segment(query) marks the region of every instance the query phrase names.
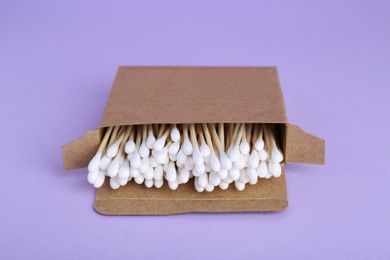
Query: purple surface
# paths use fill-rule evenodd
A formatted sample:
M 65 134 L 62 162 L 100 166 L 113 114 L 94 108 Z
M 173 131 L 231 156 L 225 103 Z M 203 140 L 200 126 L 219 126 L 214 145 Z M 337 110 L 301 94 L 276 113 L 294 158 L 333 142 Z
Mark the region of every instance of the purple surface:
M 0 259 L 78 259 L 115 257 L 119 259 L 181 258 L 196 259 L 226 258 L 269 259 L 390 259 L 390 171 L 387 164 L 390 157 L 389 111 L 390 61 L 390 5 L 388 1 L 279 1 L 222 1 L 76 1 L 1 1 L 0 6 L 0 81 L 1 87 L 0 118 L 1 122 L 0 151 L 2 173 L 0 195 Z M 86 182 L 86 169 L 69 172 L 63 172 L 60 150 L 62 145 L 97 127 L 118 65 L 278 65 L 289 121 L 326 140 L 326 166 L 287 165 L 289 208 L 281 213 L 217 214 L 192 214 L 158 217 L 106 217 L 93 212 L 94 188 Z

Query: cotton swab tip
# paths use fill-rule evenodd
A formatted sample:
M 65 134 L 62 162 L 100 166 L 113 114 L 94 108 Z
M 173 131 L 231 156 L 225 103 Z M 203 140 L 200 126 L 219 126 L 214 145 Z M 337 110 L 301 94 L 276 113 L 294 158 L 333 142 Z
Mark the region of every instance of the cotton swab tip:
M 151 134 L 149 135 L 148 136 L 146 142 L 146 146 L 150 149 L 152 149 L 154 146 L 155 141 L 156 143 L 156 138 Z
M 132 154 L 135 150 L 136 146 L 134 141 L 133 140 L 129 140 L 126 144 L 125 146 L 125 150 L 124 148 L 126 154 Z
M 117 181 L 116 178 L 110 178 L 110 187 L 113 189 L 117 189 L 121 186 L 120 185 Z
M 154 146 L 153 145 L 154 150 L 159 151 L 163 150 L 165 143 L 166 139 L 163 135 L 163 137 L 161 137 L 155 141 Z
M 260 138 L 256 140 L 255 145 L 255 149 L 258 151 L 262 149 L 264 149 L 264 142 L 262 138 Z
M 273 147 L 271 155 L 271 160 L 275 162 L 279 163 L 283 161 L 283 154 L 276 148 L 278 147 Z
M 235 181 L 235 186 L 238 191 L 243 191 L 245 188 L 245 183 L 244 183 L 240 181 Z
M 87 176 L 87 179 L 90 184 L 94 184 L 97 180 L 99 176 L 99 169 L 96 170 L 92 172 L 89 172 Z
M 99 168 L 100 163 L 101 159 L 101 153 L 98 152 L 91 160 L 89 164 L 88 165 L 88 171 L 90 172 L 94 172 L 98 170 Z
M 185 139 L 183 143 L 183 150 L 184 154 L 188 156 L 192 154 L 193 152 L 193 147 L 189 139 Z
M 259 164 L 259 157 L 256 151 L 253 151 L 251 155 L 249 156 L 248 161 L 248 167 L 253 168 L 257 168 L 257 167 Z
M 240 153 L 239 146 L 237 145 L 233 145 L 235 146 L 230 147 L 227 154 L 231 161 L 234 162 L 238 160 L 240 155 Z
M 215 155 L 217 154 L 212 153 L 210 159 L 210 164 L 213 171 L 218 172 L 220 171 L 221 167 L 220 161 L 219 160 L 217 156 Z
M 177 142 L 180 141 L 180 134 L 179 130 L 175 127 L 176 128 L 172 128 L 170 135 L 171 138 L 173 142 Z
M 108 148 L 107 152 L 107 156 L 111 158 L 115 157 L 118 152 L 120 144 L 121 143 L 117 142 L 113 144 Z
M 203 157 L 207 157 L 210 156 L 210 149 L 208 145 L 206 144 L 202 144 L 200 147 L 200 151 L 203 156 Z
M 272 161 L 270 161 L 269 164 L 269 172 L 272 176 L 277 177 L 279 177 L 280 176 L 282 171 L 281 168 L 280 164 Z
M 246 154 L 248 154 L 250 150 L 250 146 L 247 140 L 243 140 L 241 143 L 239 148 L 240 148 L 241 153 L 245 155 Z

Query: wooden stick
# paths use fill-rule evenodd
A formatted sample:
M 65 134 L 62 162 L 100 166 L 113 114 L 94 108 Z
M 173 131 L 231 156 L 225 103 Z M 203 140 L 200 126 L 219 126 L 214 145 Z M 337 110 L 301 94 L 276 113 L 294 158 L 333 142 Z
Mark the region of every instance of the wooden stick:
M 218 134 L 220 139 L 220 143 L 221 142 L 224 147 L 225 145 L 225 140 L 224 127 L 223 123 L 218 123 Z
M 208 126 L 204 123 L 202 123 L 202 127 L 204 131 L 204 135 L 206 139 L 207 144 L 209 147 L 212 153 L 216 153 L 215 152 L 213 144 L 209 131 Z
M 117 157 L 121 156 L 124 151 L 124 147 L 132 130 L 132 127 L 127 126 L 126 130 L 125 131 L 124 136 L 121 142 L 117 155 Z
M 190 124 L 189 126 L 190 132 L 190 136 L 193 147 L 198 148 L 199 148 L 198 142 L 196 138 L 196 133 L 194 124 Z
M 239 123 L 239 128 L 237 134 L 235 142 L 235 146 L 236 145 L 238 146 L 240 143 L 244 130 L 244 125 L 242 122 L 240 125 Z
M 216 128 L 214 124 L 209 124 L 209 130 L 211 133 L 212 138 L 213 136 L 213 141 L 217 147 L 220 152 L 223 152 L 224 150 L 224 149 L 221 143 L 217 133 Z
M 99 147 L 97 153 L 98 153 L 102 154 L 104 151 L 108 142 L 110 136 L 113 129 L 112 125 L 111 127 L 108 127 L 106 131 Z

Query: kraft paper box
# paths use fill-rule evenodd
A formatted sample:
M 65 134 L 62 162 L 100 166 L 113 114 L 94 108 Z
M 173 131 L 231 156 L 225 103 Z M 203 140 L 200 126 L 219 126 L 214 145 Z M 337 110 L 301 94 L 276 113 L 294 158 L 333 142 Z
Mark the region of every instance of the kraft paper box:
M 288 123 L 283 97 L 275 67 L 119 67 L 99 128 L 88 132 L 80 138 L 62 147 L 64 169 L 69 170 L 86 167 L 97 150 L 105 128 L 111 126 L 162 123 L 276 123 L 278 136 L 282 142 L 282 148 L 284 155 L 284 163 L 304 163 L 323 164 L 325 144 L 323 140 L 304 132 L 297 126 Z M 286 208 L 288 204 L 284 168 L 280 178 L 260 179 L 256 185 L 248 185 L 244 191 L 238 191 L 232 186 L 225 190 L 216 189 L 212 192 L 196 193 L 193 183 L 181 185 L 174 192 L 165 185 L 161 189 L 150 188 L 130 182 L 117 190 L 112 190 L 107 182 L 96 191 L 94 207 L 99 213 L 110 215 L 156 215 L 192 212 L 244 212 L 278 211 Z

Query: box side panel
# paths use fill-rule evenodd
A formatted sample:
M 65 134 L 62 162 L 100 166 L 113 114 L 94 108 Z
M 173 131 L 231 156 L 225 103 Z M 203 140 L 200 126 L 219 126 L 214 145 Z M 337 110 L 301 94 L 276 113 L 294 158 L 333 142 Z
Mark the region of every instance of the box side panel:
M 84 135 L 78 139 L 70 143 L 63 146 L 62 149 L 63 162 L 64 166 L 64 170 L 70 170 L 75 169 L 82 168 L 87 166 L 89 162 L 96 153 L 101 139 L 101 130 L 94 130 L 88 132 Z
M 285 140 L 284 149 L 285 159 L 285 163 L 298 163 L 321 164 L 325 164 L 325 141 L 315 136 L 309 134 L 303 131 L 300 127 L 286 123 L 285 128 Z

